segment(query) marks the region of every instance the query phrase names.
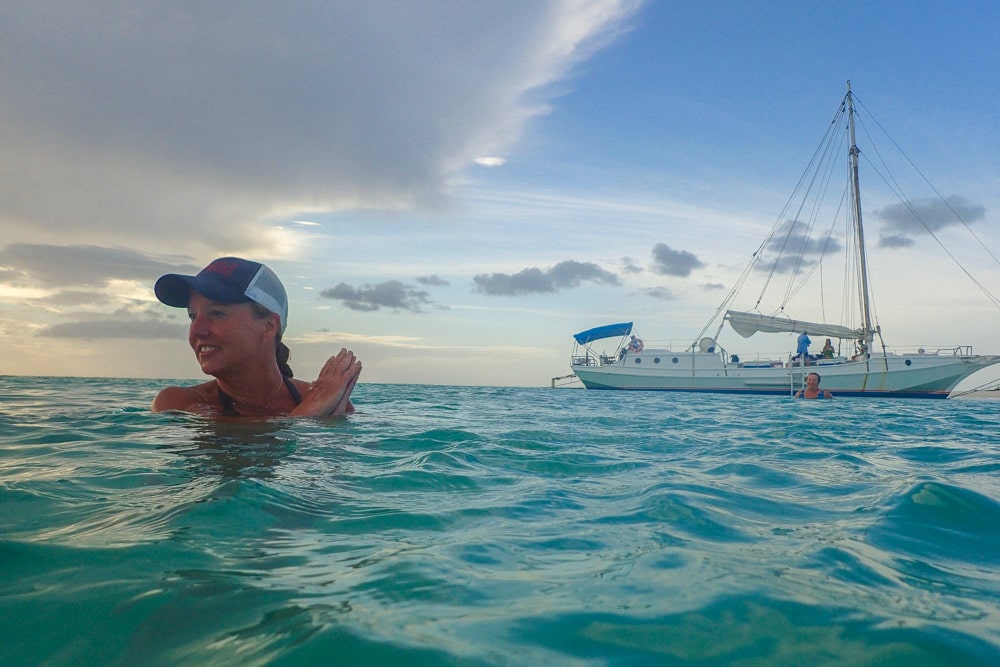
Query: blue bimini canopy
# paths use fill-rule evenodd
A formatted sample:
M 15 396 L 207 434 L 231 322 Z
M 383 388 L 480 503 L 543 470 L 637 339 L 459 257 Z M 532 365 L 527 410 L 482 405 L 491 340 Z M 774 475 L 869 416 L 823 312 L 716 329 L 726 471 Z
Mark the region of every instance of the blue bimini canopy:
M 581 332 L 574 335 L 575 340 L 580 344 L 586 344 L 593 341 L 612 337 L 629 335 L 632 330 L 633 323 L 630 322 L 606 325 Z

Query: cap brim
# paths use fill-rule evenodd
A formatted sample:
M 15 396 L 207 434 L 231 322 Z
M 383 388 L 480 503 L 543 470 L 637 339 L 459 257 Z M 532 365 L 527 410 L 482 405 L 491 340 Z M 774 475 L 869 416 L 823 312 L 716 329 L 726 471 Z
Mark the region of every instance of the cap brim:
M 249 297 L 232 289 L 226 285 L 199 275 L 195 276 L 175 274 L 166 274 L 158 279 L 154 286 L 154 293 L 161 302 L 169 306 L 183 308 L 187 307 L 189 302 L 191 293 L 196 292 L 214 301 L 221 303 L 240 303 L 252 301 Z

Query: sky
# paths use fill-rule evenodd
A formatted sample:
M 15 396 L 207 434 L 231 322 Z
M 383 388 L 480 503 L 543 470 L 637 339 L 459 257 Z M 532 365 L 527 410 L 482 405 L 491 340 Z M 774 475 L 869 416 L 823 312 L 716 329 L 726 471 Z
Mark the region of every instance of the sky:
M 922 213 L 927 229 L 915 228 L 897 215 L 905 207 L 879 179 L 862 193 L 873 288 L 887 345 L 904 349 L 972 345 L 976 353 L 1000 353 L 1000 311 L 989 290 L 1000 288 L 1000 164 L 998 4 L 994 2 L 766 2 L 595 0 L 540 0 L 505 2 L 351 0 L 177 2 L 36 0 L 0 6 L 0 374 L 201 379 L 186 338 L 186 313 L 157 302 L 151 286 L 165 272 L 195 273 L 216 257 L 234 255 L 266 262 L 286 284 L 291 310 L 286 336 L 297 378 L 312 379 L 326 358 L 347 346 L 364 362 L 361 382 L 541 386 L 569 372 L 573 332 L 629 320 L 649 345 L 690 345 L 776 223 L 798 179 L 839 106 L 849 80 L 868 127 L 884 129 L 924 177 L 904 181 L 905 202 Z M 962 217 L 959 223 L 938 217 L 941 198 Z M 753 343 L 736 340 L 730 349 L 746 354 Z M 787 354 L 794 339 L 769 343 Z M 863 157 L 876 156 L 858 136 Z M 807 299 L 826 305 L 825 291 Z

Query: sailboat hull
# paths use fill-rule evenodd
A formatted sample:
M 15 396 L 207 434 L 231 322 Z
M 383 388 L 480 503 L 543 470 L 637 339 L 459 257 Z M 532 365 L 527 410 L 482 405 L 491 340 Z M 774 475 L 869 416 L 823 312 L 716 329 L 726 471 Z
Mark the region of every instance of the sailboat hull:
M 823 388 L 839 396 L 879 396 L 921 398 L 945 398 L 956 385 L 974 372 L 1000 362 L 1000 356 L 965 356 L 928 354 L 879 356 L 864 360 L 789 366 L 778 362 L 743 364 L 726 362 L 718 353 L 678 352 L 662 349 L 627 354 L 615 360 L 576 357 L 571 368 L 587 389 L 642 390 L 787 395 L 803 387 L 805 374 L 816 372 L 821 375 Z
M 821 375 L 821 387 L 839 396 L 879 396 L 945 398 L 965 378 L 1000 361 L 999 356 L 973 356 L 968 345 L 929 354 L 889 354 L 872 304 L 861 202 L 854 99 L 849 82 L 846 95 L 795 192 L 765 241 L 752 253 L 752 259 L 713 316 L 684 353 L 665 349 L 645 349 L 628 322 L 598 327 L 576 334 L 571 369 L 588 389 L 598 389 L 787 394 L 803 388 L 806 374 L 815 371 Z M 859 354 L 791 364 L 785 359 L 755 359 L 752 363 L 727 354 L 712 337 L 704 337 L 722 316 L 715 336 L 719 336 L 725 323 L 744 339 L 757 335 L 796 335 L 797 358 L 808 359 L 809 335 L 827 339 L 826 355 L 837 349 L 857 350 Z M 827 322 L 822 285 L 822 256 L 842 246 L 830 237 L 812 238 L 814 222 L 832 212 L 834 223 L 845 213 L 847 225 L 832 224 L 830 228 L 846 230 L 842 322 Z M 729 310 L 741 288 L 755 274 L 765 279 L 751 310 Z M 844 146 L 848 147 L 849 176 L 844 189 L 829 187 L 831 175 L 841 173 L 819 156 L 832 157 Z M 820 314 L 820 320 L 793 317 L 790 300 L 800 292 L 816 268 L 820 271 L 820 293 L 803 293 L 795 308 Z M 790 280 L 779 301 L 764 298 L 772 279 L 785 273 Z M 594 352 L 593 341 L 622 336 L 612 355 Z M 824 203 L 824 194 L 841 191 L 844 199 Z M 846 116 L 846 137 L 838 130 Z M 841 343 L 833 348 L 832 338 Z M 856 315 L 848 314 L 857 305 Z

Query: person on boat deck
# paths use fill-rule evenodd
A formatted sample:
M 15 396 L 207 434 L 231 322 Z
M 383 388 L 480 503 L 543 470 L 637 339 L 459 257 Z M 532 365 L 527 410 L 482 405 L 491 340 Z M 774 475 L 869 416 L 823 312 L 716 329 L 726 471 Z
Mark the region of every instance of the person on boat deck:
M 223 257 L 215 260 L 195 276 L 172 274 L 163 275 L 156 282 L 153 290 L 160 301 L 169 306 L 187 309 L 189 320 L 188 340 L 203 373 L 216 379 L 195 386 L 187 387 L 170 386 L 161 390 L 153 400 L 151 411 L 184 411 L 214 417 L 265 417 L 281 416 L 330 417 L 354 412 L 350 396 L 361 372 L 361 363 L 351 351 L 344 349 L 326 362 L 314 383 L 295 379 L 288 364 L 289 350 L 281 338 L 287 324 L 288 307 L 285 289 L 273 271 L 263 264 L 235 257 Z
M 640 352 L 644 349 L 644 345 L 643 341 L 635 336 L 636 335 L 631 335 L 630 340 L 628 347 L 629 351 L 636 353 Z
M 793 358 L 793 360 L 802 359 L 800 360 L 807 361 L 811 360 L 809 353 L 809 345 L 812 343 L 807 334 L 804 330 L 799 336 L 797 340 L 797 345 L 796 354 Z
M 805 379 L 806 385 L 805 389 L 797 391 L 793 398 L 816 399 L 829 399 L 834 398 L 829 391 L 820 389 L 819 386 L 821 378 L 819 374 L 815 372 L 810 372 Z
M 828 359 L 832 359 L 835 354 L 835 349 L 830 338 L 827 338 L 823 348 L 821 352 L 823 358 Z
M 857 342 L 857 352 L 853 357 L 852 355 L 852 360 L 856 360 L 867 359 L 869 356 L 867 350 L 867 346 L 865 341 L 862 339 Z

